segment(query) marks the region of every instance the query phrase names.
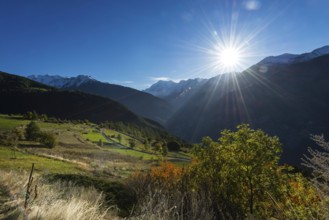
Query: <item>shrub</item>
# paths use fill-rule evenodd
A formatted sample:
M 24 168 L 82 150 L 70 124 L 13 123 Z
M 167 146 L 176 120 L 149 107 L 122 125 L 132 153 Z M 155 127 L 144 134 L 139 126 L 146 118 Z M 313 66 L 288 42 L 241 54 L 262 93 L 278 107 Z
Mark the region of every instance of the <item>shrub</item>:
M 168 162 L 164 162 L 157 166 L 153 166 L 148 174 L 139 172 L 130 177 L 127 184 L 135 191 L 137 199 L 138 199 L 136 207 L 133 214 L 130 219 L 162 219 L 166 220 L 177 219 L 187 219 L 192 220 L 201 219 L 205 220 L 216 219 L 213 211 L 212 202 L 206 191 L 200 192 L 194 191 L 189 185 L 189 171 Z
M 47 132 L 40 132 L 39 135 L 39 139 L 40 143 L 41 143 L 47 147 L 52 148 L 56 145 L 56 138 L 54 134 Z
M 35 121 L 31 121 L 27 126 L 25 130 L 25 138 L 28 140 L 33 141 L 37 141 L 37 140 L 39 137 L 40 132 L 40 128 L 36 123 Z

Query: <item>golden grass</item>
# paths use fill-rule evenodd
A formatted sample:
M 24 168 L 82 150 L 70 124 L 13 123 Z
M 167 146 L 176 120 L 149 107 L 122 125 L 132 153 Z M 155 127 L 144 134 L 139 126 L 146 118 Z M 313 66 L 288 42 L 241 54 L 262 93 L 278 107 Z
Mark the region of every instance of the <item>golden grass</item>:
M 70 182 L 61 182 L 49 183 L 39 176 L 34 175 L 33 187 L 37 184 L 37 195 L 36 199 L 33 194 L 28 203 L 28 207 L 24 211 L 28 219 L 36 219 L 41 220 L 45 219 L 50 220 L 61 220 L 59 219 L 67 220 L 71 219 L 88 220 L 117 219 L 115 207 L 104 207 L 104 196 L 94 188 L 79 187 Z M 24 171 L 20 172 L 10 172 L 0 171 L 0 183 L 8 188 L 11 194 L 16 200 L 18 204 L 22 207 L 24 202 L 28 173 Z

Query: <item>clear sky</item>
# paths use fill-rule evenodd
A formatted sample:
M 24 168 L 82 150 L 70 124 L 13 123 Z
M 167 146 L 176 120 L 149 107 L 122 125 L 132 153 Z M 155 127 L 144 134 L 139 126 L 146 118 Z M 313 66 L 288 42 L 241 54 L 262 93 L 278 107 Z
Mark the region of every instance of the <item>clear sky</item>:
M 284 53 L 304 53 L 329 44 L 329 0 L 20 0 L 0 0 L 0 70 L 25 76 L 33 74 L 44 74 L 68 76 L 83 74 L 89 75 L 98 80 L 119 84 L 143 90 L 160 78 L 176 80 L 199 77 L 208 78 L 226 71 L 216 64 L 218 48 L 224 48 L 230 45 L 240 50 L 241 56 L 236 71 L 240 71 L 270 55 L 278 55 Z

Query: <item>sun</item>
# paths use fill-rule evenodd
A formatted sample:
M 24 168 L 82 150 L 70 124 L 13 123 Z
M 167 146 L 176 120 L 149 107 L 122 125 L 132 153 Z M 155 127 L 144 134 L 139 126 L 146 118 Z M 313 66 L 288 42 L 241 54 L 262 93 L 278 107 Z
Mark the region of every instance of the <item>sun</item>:
M 225 68 L 233 68 L 239 65 L 240 65 L 241 57 L 241 52 L 236 48 L 230 47 L 226 47 L 228 48 L 224 48 L 220 51 L 219 52 L 219 63 Z

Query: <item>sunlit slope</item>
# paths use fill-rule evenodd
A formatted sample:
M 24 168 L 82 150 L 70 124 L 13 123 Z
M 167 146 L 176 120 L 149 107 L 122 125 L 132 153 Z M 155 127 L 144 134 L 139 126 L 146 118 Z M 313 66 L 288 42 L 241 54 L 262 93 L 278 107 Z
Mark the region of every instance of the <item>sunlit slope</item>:
M 240 74 L 233 74 L 221 75 L 209 80 L 194 96 L 189 102 L 168 121 L 167 128 L 173 133 L 191 141 L 200 141 L 201 137 L 208 135 L 216 138 L 221 129 L 232 128 L 241 123 L 250 123 L 253 127 L 262 129 L 272 135 L 277 135 L 283 143 L 283 161 L 297 163 L 309 144 L 309 134 L 329 133 L 329 119 L 327 115 L 329 111 L 329 56 L 323 56 L 307 62 L 292 64 L 281 64 L 266 66 L 258 64 Z
M 36 123 L 40 128 L 42 132 L 53 133 L 56 139 L 56 143 L 53 148 L 49 148 L 38 142 L 25 140 L 24 135 L 26 125 L 31 122 L 22 118 L 22 116 L 15 115 L 9 116 L 0 114 L 0 136 L 5 135 L 9 132 L 15 129 L 19 131 L 19 139 L 15 147 L 7 145 L 0 140 L 0 169 L 9 170 L 29 170 L 32 163 L 36 164 L 40 173 L 64 173 L 79 174 L 108 178 L 120 179 L 140 170 L 149 169 L 149 163 L 153 163 L 165 159 L 179 163 L 189 163 L 190 159 L 189 155 L 181 151 L 169 152 L 164 159 L 162 154 L 154 150 L 152 146 L 146 151 L 143 143 L 131 136 L 111 129 L 104 128 L 92 123 L 81 123 L 63 122 L 53 123 L 36 120 Z M 17 159 L 12 159 L 13 149 L 15 149 Z M 132 139 L 136 144 L 132 148 L 129 143 Z M 150 140 L 151 143 L 156 140 Z M 120 141 L 118 138 L 120 134 Z

